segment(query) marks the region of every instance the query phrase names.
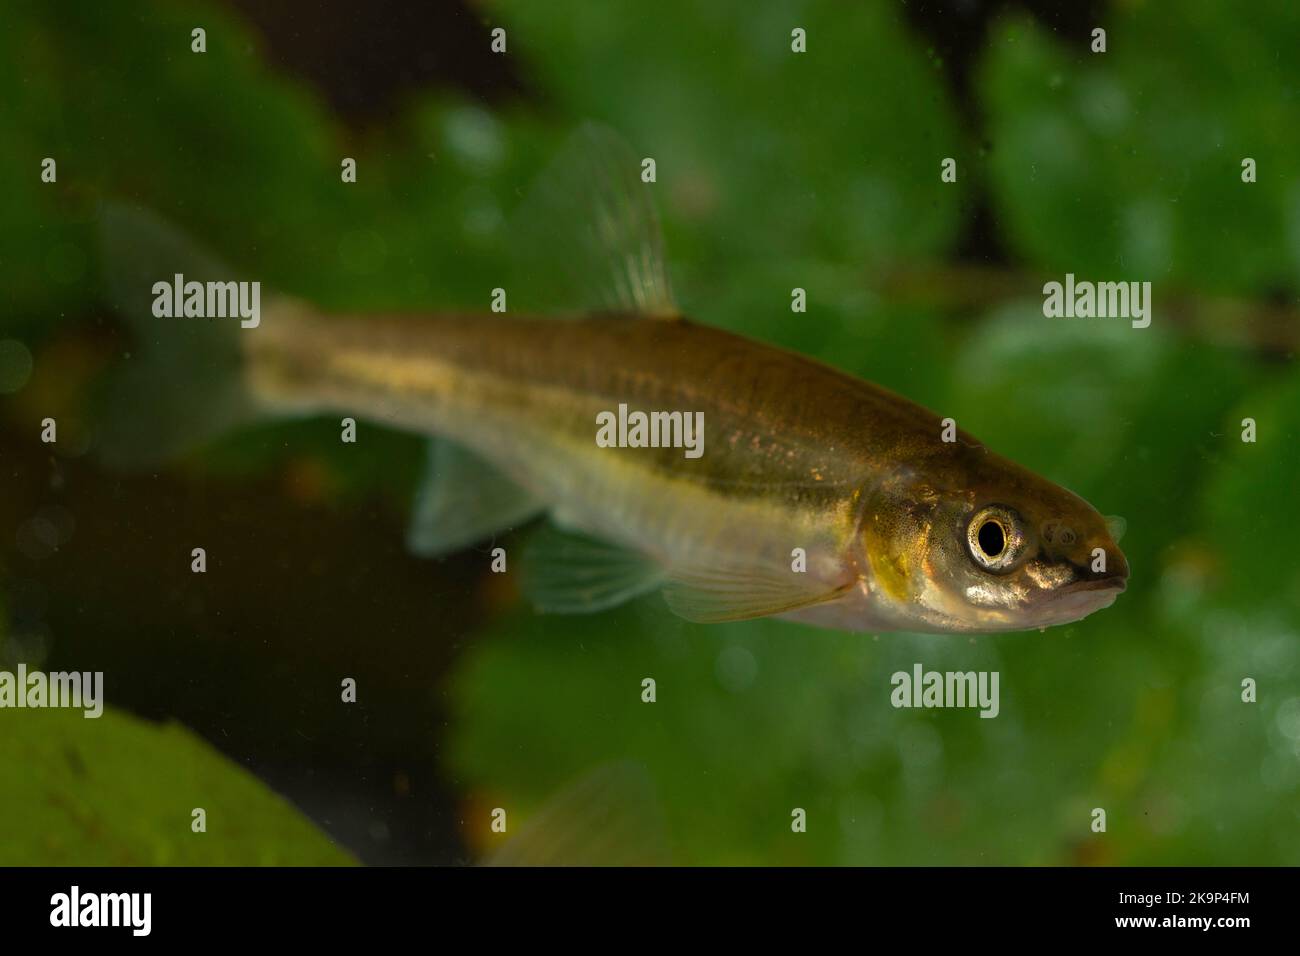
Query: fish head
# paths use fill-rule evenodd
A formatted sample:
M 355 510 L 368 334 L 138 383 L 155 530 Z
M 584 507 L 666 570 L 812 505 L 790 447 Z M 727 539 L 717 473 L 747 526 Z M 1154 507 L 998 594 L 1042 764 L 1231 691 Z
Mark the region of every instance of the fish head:
M 883 552 L 894 559 L 884 564 L 904 571 L 901 583 L 895 575 L 893 596 L 898 610 L 916 629 L 972 633 L 1022 630 L 1069 623 L 1110 605 L 1125 588 L 1130 568 L 1116 541 L 1117 520 L 1105 518 L 1082 498 L 1007 461 L 987 462 L 944 482 L 925 481 L 910 488 L 902 520 L 893 523 Z M 874 570 L 880 565 L 871 549 L 881 541 L 866 542 Z

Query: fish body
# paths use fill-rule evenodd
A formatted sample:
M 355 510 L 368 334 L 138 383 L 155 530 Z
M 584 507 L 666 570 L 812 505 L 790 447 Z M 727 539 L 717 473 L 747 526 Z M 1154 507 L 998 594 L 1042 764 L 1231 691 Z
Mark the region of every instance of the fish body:
M 752 576 L 756 590 L 802 575 L 767 611 L 832 627 L 860 630 L 994 631 L 1062 623 L 1110 603 L 1128 571 L 1100 516 L 1080 499 L 991 452 L 964 431 L 945 442 L 940 417 L 898 395 L 808 358 L 682 318 L 661 320 L 611 315 L 566 320 L 488 315 L 326 317 L 298 308 L 282 309 L 267 321 L 267 334 L 245 336 L 250 382 L 257 399 L 273 411 L 353 413 L 394 427 L 452 438 L 494 464 L 546 506 L 562 525 L 644 554 L 670 575 L 682 568 L 688 580 L 718 568 Z M 966 546 L 962 524 L 946 519 L 1003 499 L 1041 521 L 1029 530 L 1039 555 L 1051 561 L 1011 594 L 978 578 L 958 597 L 934 581 Z M 601 447 L 596 440 L 599 416 L 619 407 L 703 414 L 705 446 L 699 459 L 687 458 L 679 447 Z M 1107 572 L 1091 573 L 1088 558 L 1095 545 L 1111 555 Z M 1044 538 L 1044 528 L 1070 529 L 1067 539 Z M 806 556 L 804 571 L 791 570 L 796 548 Z
M 1129 569 L 1105 519 L 1082 498 L 983 447 L 976 439 L 906 398 L 814 360 L 685 318 L 671 297 L 656 214 L 636 156 L 611 133 L 582 129 L 526 202 L 513 233 L 527 249 L 552 255 L 520 280 L 526 292 L 566 276 L 576 281 L 577 302 L 565 302 L 566 317 L 538 314 L 329 315 L 296 300 L 273 297 L 253 328 L 231 320 L 159 317 L 146 295 L 162 276 L 229 283 L 235 276 L 191 242 L 140 212 L 111 206 L 100 215 L 110 299 L 133 327 L 139 344 L 109 394 L 101 452 L 108 459 L 147 464 L 258 417 L 339 414 L 431 436 L 428 475 L 417 498 L 409 541 L 420 555 L 452 554 L 545 512 L 562 532 L 533 546 L 528 591 L 542 610 L 598 611 L 657 588 L 681 617 L 708 623 L 777 616 L 840 629 L 969 633 L 1039 628 L 1072 621 L 1110 604 L 1125 585 Z M 694 444 L 603 441 L 601 429 L 626 412 L 701 424 Z

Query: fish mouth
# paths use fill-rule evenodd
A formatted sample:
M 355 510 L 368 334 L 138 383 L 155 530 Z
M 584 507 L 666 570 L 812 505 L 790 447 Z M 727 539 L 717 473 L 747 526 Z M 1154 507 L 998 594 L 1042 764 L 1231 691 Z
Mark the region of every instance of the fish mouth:
M 1101 577 L 1091 577 L 1076 581 L 1052 591 L 1044 593 L 1031 614 L 1031 626 L 1050 626 L 1074 622 L 1111 605 L 1127 585 L 1126 576 L 1121 574 L 1112 574 Z
M 1067 586 L 1064 590 L 1071 593 L 1112 590 L 1118 593 L 1125 591 L 1127 586 L 1127 578 L 1122 575 L 1111 575 L 1106 577 L 1079 581 Z

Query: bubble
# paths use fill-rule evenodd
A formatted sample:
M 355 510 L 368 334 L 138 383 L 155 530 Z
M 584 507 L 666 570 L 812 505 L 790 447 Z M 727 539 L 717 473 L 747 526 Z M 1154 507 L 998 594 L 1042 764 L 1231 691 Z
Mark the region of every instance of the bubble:
M 15 536 L 15 543 L 21 553 L 33 560 L 41 560 L 54 554 L 72 535 L 75 525 L 75 520 L 70 511 L 60 506 L 49 506 L 43 508 L 20 525 Z
M 445 134 L 448 147 L 463 161 L 471 165 L 494 166 L 500 163 L 504 155 L 505 147 L 501 126 L 494 116 L 488 111 L 476 106 L 466 106 L 449 112 L 445 120 Z
M 1265 755 L 1260 764 L 1260 780 L 1264 787 L 1274 792 L 1285 793 L 1293 789 L 1300 780 L 1300 742 L 1288 751 L 1274 751 Z
M 0 394 L 13 394 L 25 386 L 30 377 L 33 367 L 33 359 L 31 353 L 22 342 L 12 339 L 0 340 Z
M 52 528 L 56 537 L 56 544 L 61 545 L 65 543 L 72 537 L 76 523 L 73 514 L 66 508 L 60 505 L 52 505 L 42 508 L 38 513 L 38 517 Z
M 1081 116 L 1092 129 L 1104 135 L 1116 135 L 1126 127 L 1130 119 L 1131 109 L 1128 95 L 1122 86 L 1112 80 L 1097 76 L 1079 84 L 1078 101 Z
M 1174 222 L 1167 203 L 1153 197 L 1147 197 L 1130 203 L 1121 215 L 1121 252 L 1131 263 L 1135 273 L 1149 274 L 1154 278 L 1161 278 L 1170 272 L 1174 245 Z M 1117 329 L 1122 326 L 1115 324 Z
M 462 215 L 462 227 L 467 235 L 489 236 L 498 230 L 505 220 L 500 207 L 490 192 L 480 189 L 467 191 L 469 198 L 468 205 Z
M 37 623 L 23 628 L 16 628 L 7 634 L 0 646 L 0 661 L 6 665 L 6 669 L 11 669 L 19 663 L 26 663 L 29 668 L 38 669 L 43 666 L 49 656 L 51 643 L 51 633 L 44 624 Z
M 1282 703 L 1278 709 L 1276 719 L 1278 728 L 1284 736 L 1293 741 L 1300 741 L 1300 697 L 1293 697 Z
M 57 549 L 59 541 L 58 529 L 46 519 L 38 515 L 28 519 L 20 525 L 15 534 L 15 545 L 22 554 L 32 560 L 42 560 L 51 556 Z
M 745 646 L 733 645 L 720 652 L 715 663 L 715 673 L 720 684 L 730 692 L 737 693 L 747 689 L 753 684 L 758 672 L 758 664 L 752 653 Z

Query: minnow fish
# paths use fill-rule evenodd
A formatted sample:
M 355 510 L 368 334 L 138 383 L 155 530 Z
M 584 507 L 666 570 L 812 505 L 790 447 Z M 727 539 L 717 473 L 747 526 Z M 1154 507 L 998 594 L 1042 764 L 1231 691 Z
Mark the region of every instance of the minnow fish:
M 409 541 L 423 555 L 447 554 L 547 512 L 556 528 L 537 536 L 527 557 L 527 591 L 542 610 L 595 612 L 659 588 L 674 612 L 694 622 L 721 622 L 773 616 L 854 631 L 1001 632 L 1069 623 L 1110 605 L 1125 587 L 1129 568 L 1104 518 L 1083 499 L 988 449 L 916 403 L 817 361 L 687 319 L 672 300 L 654 209 L 634 156 L 603 130 L 585 129 L 538 193 L 586 211 L 587 226 L 570 240 L 569 267 L 591 273 L 587 315 L 565 318 L 513 314 L 327 315 L 296 300 L 274 300 L 254 330 L 223 320 L 157 319 L 139 297 L 173 273 L 229 280 L 234 277 L 149 218 L 112 207 L 104 212 L 107 264 L 117 296 L 145 347 L 116 392 L 102 450 L 121 459 L 151 442 L 157 451 L 176 448 L 259 416 L 341 414 L 431 436 L 429 474 L 417 502 Z M 599 422 L 626 410 L 694 416 L 703 423 L 702 454 L 692 459 L 670 444 L 642 447 L 597 442 Z

